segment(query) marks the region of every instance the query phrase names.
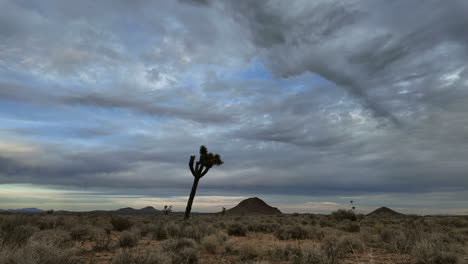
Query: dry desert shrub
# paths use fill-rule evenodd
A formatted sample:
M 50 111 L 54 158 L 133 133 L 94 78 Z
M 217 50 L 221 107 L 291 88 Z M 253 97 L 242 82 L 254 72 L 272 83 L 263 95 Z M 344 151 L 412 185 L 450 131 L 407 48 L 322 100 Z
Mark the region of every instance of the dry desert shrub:
M 119 243 L 120 247 L 133 247 L 137 245 L 138 243 L 139 238 L 138 237 L 134 232 L 127 231 L 123 231 L 120 235 L 119 239 Z
M 233 241 L 229 241 L 229 240 L 224 243 L 224 252 L 228 255 L 238 255 L 239 253 L 239 251 L 237 247 L 236 248 L 236 243 Z
M 459 262 L 459 259 L 454 249 L 450 248 L 450 246 L 445 244 L 441 241 L 431 238 L 424 238 L 416 243 L 412 250 L 412 254 L 415 258 L 415 264 L 455 264 Z
M 349 210 L 339 209 L 338 211 L 332 212 L 331 217 L 335 219 L 337 221 L 349 220 L 350 221 L 357 221 L 357 217 L 355 213 L 351 210 Z
M 17 264 L 78 264 L 85 263 L 83 259 L 80 255 L 80 250 L 73 248 L 61 248 L 51 244 L 35 242 L 31 242 L 26 245 L 20 248 L 15 249 L 7 248 L 0 250 L 0 263 Z
M 337 224 L 335 223 L 326 217 L 321 218 L 318 222 L 319 226 L 322 227 L 333 227 Z
M 110 248 L 111 239 L 110 235 L 106 230 L 102 228 L 96 227 L 91 230 L 90 233 L 91 240 L 95 242 L 93 246 L 93 250 L 98 251 L 102 251 L 109 250 Z
M 452 228 L 468 228 L 468 219 L 467 219 L 460 217 L 445 217 L 447 218 L 442 218 L 438 220 L 438 224 Z
M 181 251 L 176 254 L 171 254 L 172 259 L 172 263 L 189 264 L 197 264 L 199 261 L 199 257 L 198 252 L 196 249 L 192 248 L 183 248 Z
M 144 237 L 150 234 L 151 229 L 151 225 L 149 224 L 141 224 L 141 223 L 136 226 L 140 231 L 140 235 L 143 237 Z
M 360 253 L 361 253 L 365 250 L 365 246 L 363 242 L 360 238 L 359 236 L 344 235 L 344 236 L 339 237 L 337 241 L 337 248 L 343 249 L 342 250 L 346 253 L 344 254 L 350 254 L 354 255 Z
M 149 234 L 150 234 L 152 239 L 157 240 L 163 240 L 168 239 L 168 232 L 165 226 L 166 225 L 160 224 L 156 225 L 150 225 L 149 230 Z M 174 233 L 173 231 L 172 233 Z
M 275 232 L 274 235 L 277 238 L 281 240 L 296 240 L 315 239 L 319 240 L 323 238 L 324 237 L 324 233 L 316 228 L 312 227 L 308 227 L 296 224 L 297 225 L 291 225 L 279 227 Z
M 196 249 L 196 244 L 194 240 L 185 238 L 178 239 L 170 239 L 166 240 L 161 243 L 162 252 L 163 252 L 169 256 L 174 264 L 176 263 L 185 264 L 194 264 L 198 263 L 199 259 L 198 251 Z
M 243 224 L 237 223 L 232 223 L 234 224 L 230 224 L 227 228 L 227 231 L 228 235 L 233 236 L 246 236 L 247 234 L 247 229 Z
M 321 254 L 323 254 L 326 258 L 327 262 L 325 263 L 336 264 L 334 263 L 339 263 L 339 260 L 346 256 L 348 250 L 348 246 L 344 243 L 339 243 L 339 241 L 337 237 L 326 237 L 322 242 L 320 249 L 321 249 Z
M 166 239 L 167 237 L 174 238 L 186 238 L 193 239 L 199 242 L 202 237 L 210 235 L 216 233 L 216 229 L 210 224 L 203 222 L 199 219 L 194 220 L 194 221 L 186 223 L 182 223 L 170 222 L 164 226 L 164 228 L 160 225 L 152 231 L 157 233 L 153 235 L 153 239 L 160 240 Z M 166 238 L 164 233 L 168 233 Z
M 333 260 L 332 260 L 321 250 L 317 248 L 310 248 L 306 249 L 302 249 L 299 254 L 294 256 L 292 260 L 292 263 L 297 264 L 333 264 L 338 263 Z
M 196 244 L 195 241 L 191 239 L 182 238 L 180 239 L 170 239 L 166 240 L 161 243 L 161 246 L 164 251 L 174 252 L 178 252 L 184 248 L 195 248 Z
M 217 254 L 220 244 L 215 235 L 211 235 L 206 237 L 205 237 L 201 240 L 200 244 L 203 250 L 211 254 Z
M 14 226 L 8 225 L 2 226 L 2 228 L 0 236 L 0 240 L 2 245 L 6 245 L 14 247 L 19 247 L 25 244 L 29 239 L 35 232 L 39 231 L 39 228 L 36 227 L 29 224 L 25 224 L 27 225 L 22 225 Z
M 179 237 L 180 230 L 181 228 L 179 224 L 172 222 L 171 222 L 166 226 L 166 230 L 168 234 L 170 237 L 175 238 Z
M 111 220 L 111 224 L 112 224 L 114 230 L 119 231 L 123 231 L 131 228 L 132 224 L 128 218 L 118 215 L 114 215 L 116 216 L 112 216 Z
M 269 219 L 264 219 L 266 220 L 260 219 L 262 220 L 253 220 L 247 224 L 247 229 L 249 232 L 264 233 L 272 233 L 280 227 L 280 225 L 276 223 L 272 223 L 271 221 L 273 220 Z
M 300 240 L 307 239 L 308 237 L 308 231 L 303 227 L 298 225 L 294 225 L 294 226 L 289 225 L 287 226 L 283 226 L 277 229 L 274 234 L 276 238 L 280 239 L 281 240 L 287 240 L 291 239 Z
M 291 259 L 296 258 L 302 254 L 302 249 L 299 247 L 289 243 L 287 244 L 280 244 L 276 245 L 273 249 L 268 250 L 268 254 L 271 258 L 272 260 L 277 261 L 288 261 Z
M 381 238 L 384 243 L 384 247 L 391 252 L 399 254 L 403 254 L 410 253 L 415 243 L 420 239 L 422 232 L 416 229 L 404 229 L 387 227 L 381 234 Z
M 378 247 L 381 243 L 380 237 L 379 233 L 374 230 L 376 229 L 372 227 L 368 227 L 364 226 L 365 227 L 361 227 L 361 229 L 359 233 L 358 234 L 360 237 L 360 239 L 365 246 L 365 247 L 369 248 L 374 247 Z
M 68 242 L 72 240 L 71 237 L 70 233 L 64 230 L 60 229 L 49 229 L 51 230 L 46 230 L 35 232 L 31 238 L 31 240 L 42 244 L 46 244 L 58 246 L 63 245 Z
M 71 228 L 70 229 L 70 234 L 72 239 L 78 241 L 82 241 L 89 238 L 89 231 L 94 228 L 93 227 L 89 225 L 79 224 Z
M 144 252 L 140 252 L 136 250 L 128 249 L 119 249 L 112 260 L 112 264 L 171 264 L 173 263 L 170 257 L 158 251 L 152 252 L 148 251 Z
M 346 232 L 358 232 L 360 231 L 360 227 L 359 223 L 351 221 L 347 219 L 341 221 L 339 225 L 336 227 L 339 229 Z

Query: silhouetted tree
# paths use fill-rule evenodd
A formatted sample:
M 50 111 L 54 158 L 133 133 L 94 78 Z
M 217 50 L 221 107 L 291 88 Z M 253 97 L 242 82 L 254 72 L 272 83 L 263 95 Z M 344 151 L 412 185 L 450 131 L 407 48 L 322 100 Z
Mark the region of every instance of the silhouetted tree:
M 226 212 L 226 208 L 224 207 L 222 207 L 222 212 L 220 213 L 224 216 Z
M 169 215 L 172 211 L 172 205 L 168 206 L 169 205 L 165 205 L 163 211 L 165 215 Z
M 195 163 L 196 155 L 190 156 L 189 165 L 190 170 L 194 178 L 194 180 L 191 191 L 189 199 L 187 205 L 184 219 L 187 220 L 190 216 L 192 205 L 196 192 L 199 180 L 215 165 L 220 166 L 223 162 L 219 154 L 208 153 L 207 148 L 203 144 L 200 148 L 200 155 L 199 160 Z

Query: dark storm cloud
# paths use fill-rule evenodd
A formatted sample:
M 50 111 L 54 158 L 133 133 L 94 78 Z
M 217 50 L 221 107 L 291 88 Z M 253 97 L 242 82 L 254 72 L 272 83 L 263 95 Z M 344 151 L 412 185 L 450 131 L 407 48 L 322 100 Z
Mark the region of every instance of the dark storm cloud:
M 250 30 L 253 41 L 258 45 L 269 68 L 278 76 L 286 77 L 307 72 L 314 72 L 344 88 L 357 98 L 378 117 L 385 117 L 397 124 L 401 117 L 388 98 L 395 94 L 395 90 L 390 89 L 389 85 L 395 84 L 397 79 L 433 74 L 435 70 L 439 75 L 453 67 L 459 67 L 465 65 L 459 56 L 465 56 L 466 32 L 468 21 L 463 14 L 468 8 L 464 1 L 454 1 L 447 3 L 436 1 L 429 1 L 422 5 L 413 1 L 395 1 L 391 3 L 380 1 L 367 1 L 347 3 L 334 1 L 297 1 L 290 5 L 279 1 L 233 1 L 231 8 L 239 11 L 236 15 L 241 23 L 245 23 Z M 433 50 L 446 48 L 453 50 L 446 56 L 456 60 L 445 65 L 435 66 L 426 63 L 423 58 L 428 56 L 435 57 L 437 52 Z M 385 86 L 386 91 L 376 91 Z M 408 107 L 402 103 L 399 108 Z
M 220 106 L 208 100 L 204 100 L 190 95 L 177 97 L 173 94 L 161 93 L 145 93 L 138 95 L 126 93 L 120 94 L 89 93 L 75 95 L 71 93 L 65 94 L 63 90 L 61 95 L 58 94 L 52 95 L 47 94 L 47 89 L 40 88 L 36 86 L 29 87 L 13 83 L 0 83 L 0 94 L 1 98 L 6 99 L 35 104 L 54 105 L 74 105 L 85 105 L 103 108 L 125 108 L 149 115 L 175 117 L 194 121 L 202 123 L 227 123 L 233 121 L 233 114 L 222 113 L 225 107 Z M 165 102 L 171 100 L 185 103 L 182 107 L 175 107 Z M 178 90 L 183 94 L 184 90 Z
M 0 56 L 1 68 L 0 99 L 8 103 L 2 116 L 5 131 L 38 146 L 41 159 L 36 164 L 34 155 L 1 155 L 0 178 L 3 183 L 59 184 L 69 186 L 82 186 L 84 182 L 91 186 L 150 188 L 171 188 L 184 195 L 191 180 L 187 170 L 188 157 L 203 143 L 222 156 L 226 163 L 210 172 L 200 188 L 207 192 L 323 195 L 449 191 L 466 190 L 468 183 L 466 178 L 468 150 L 462 146 L 468 141 L 468 69 L 466 65 L 468 40 L 468 4 L 464 1 L 288 1 L 273 0 L 269 1 L 183 1 L 165 2 L 123 1 L 74 2 L 48 1 L 34 4 L 24 1 L 3 1 L 0 13 Z M 40 120 L 21 109 L 25 104 L 44 109 Z M 16 149 L 8 144 L 2 150 Z M 66 125 L 67 129 L 50 129 Z
M 63 152 L 60 148 L 50 147 L 45 150 L 50 153 L 46 159 L 39 157 L 30 156 L 24 157 L 10 157 L 4 156 L 0 157 L 0 183 L 28 183 L 58 185 L 73 186 L 77 187 L 87 185 L 105 187 L 124 187 L 130 183 L 134 187 L 148 187 L 148 184 L 159 186 L 168 185 L 173 186 L 180 185 L 180 181 L 176 178 L 170 179 L 165 183 L 159 183 L 162 177 L 167 177 L 169 173 L 173 172 L 172 168 L 168 169 L 166 164 L 170 164 L 179 161 L 176 153 L 172 153 L 168 151 L 162 152 L 157 152 L 145 151 L 145 149 L 121 151 L 101 151 L 97 150 L 89 151 L 81 151 L 72 154 Z M 138 167 L 145 166 L 149 162 L 157 164 L 157 166 L 149 165 L 143 170 L 139 170 Z M 135 174 L 136 170 L 143 175 Z
M 175 117 L 186 119 L 208 124 L 225 123 L 232 122 L 232 116 L 224 113 L 215 105 L 211 104 L 211 102 L 196 102 L 197 98 L 193 98 L 193 101 L 187 100 L 187 104 L 192 102 L 192 105 L 181 108 L 173 107 L 169 105 L 160 105 L 144 99 L 119 96 L 109 96 L 98 94 L 91 94 L 87 95 L 67 98 L 64 102 L 71 104 L 78 104 L 112 108 L 127 108 L 151 115 Z M 159 101 L 158 98 L 153 98 L 154 101 Z

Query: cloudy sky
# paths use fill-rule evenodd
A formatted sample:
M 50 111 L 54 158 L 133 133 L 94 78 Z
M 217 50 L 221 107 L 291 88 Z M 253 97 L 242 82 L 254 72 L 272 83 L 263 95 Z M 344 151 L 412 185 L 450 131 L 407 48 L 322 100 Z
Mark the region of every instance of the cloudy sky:
M 422 214 L 445 213 L 467 214 L 468 186 L 468 2 L 464 0 L 393 0 L 250 1 L 246 0 L 218 1 L 126 1 L 0 0 L 0 208 L 34 207 L 74 210 L 112 209 L 127 206 L 138 208 L 150 205 L 158 208 L 171 203 L 177 211 L 183 211 L 193 179 L 188 168 L 189 156 L 197 153 L 201 144 L 222 157 L 226 164 L 212 169 L 201 181 L 193 211 L 213 212 L 235 205 L 244 198 L 258 196 L 285 212 L 329 212 L 338 208 L 349 208 L 349 201 L 354 200 L 359 212 L 367 212 L 380 206 L 387 206 L 406 212 Z

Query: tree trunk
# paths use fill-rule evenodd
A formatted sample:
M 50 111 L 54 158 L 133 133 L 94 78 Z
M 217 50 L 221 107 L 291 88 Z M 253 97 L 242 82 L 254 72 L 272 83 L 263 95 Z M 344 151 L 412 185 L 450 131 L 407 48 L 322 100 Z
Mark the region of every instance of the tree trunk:
M 201 177 L 194 177 L 194 181 L 192 187 L 192 188 L 189 199 L 187 205 L 185 213 L 185 217 L 184 218 L 185 220 L 189 219 L 192 206 L 193 201 L 195 196 L 198 184 L 199 181 Z

